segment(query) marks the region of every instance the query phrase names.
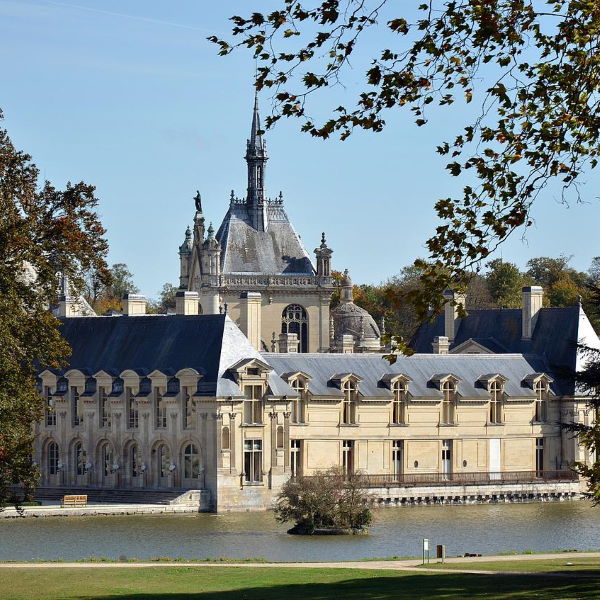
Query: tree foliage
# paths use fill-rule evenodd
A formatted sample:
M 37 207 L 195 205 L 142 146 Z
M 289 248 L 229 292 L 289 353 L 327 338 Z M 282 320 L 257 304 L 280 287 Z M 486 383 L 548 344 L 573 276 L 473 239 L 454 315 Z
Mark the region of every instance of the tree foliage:
M 579 347 L 585 361 L 585 365 L 582 371 L 574 374 L 577 387 L 577 395 L 588 396 L 587 409 L 589 416 L 589 423 L 572 423 L 565 427 L 578 436 L 579 443 L 591 458 L 591 461 L 583 461 L 575 463 L 575 468 L 586 480 L 589 496 L 595 504 L 600 504 L 600 462 L 598 458 L 600 454 L 600 349 L 587 347 Z M 592 301 L 596 309 L 600 309 L 600 286 L 591 286 Z
M 71 351 L 59 333 L 59 322 L 47 308 L 57 302 L 58 286 L 57 271 L 67 276 L 74 290 L 82 289 L 84 272 L 95 272 L 101 281 L 107 279 L 105 258 L 108 249 L 103 229 L 94 210 L 97 203 L 93 187 L 84 183 L 69 184 L 61 191 L 47 181 L 39 185 L 39 173 L 30 156 L 16 149 L 5 130 L 0 129 L 0 345 L 0 457 L 0 503 L 16 500 L 11 490 L 16 483 L 30 490 L 35 483 L 37 472 L 31 460 L 31 447 L 34 423 L 42 414 L 43 402 L 36 388 L 36 372 L 38 368 L 57 368 L 63 366 Z
M 139 292 L 139 288 L 135 284 L 133 280 L 133 274 L 126 263 L 115 263 L 108 270 L 108 277 L 99 277 L 98 273 L 92 272 L 87 273 L 84 282 L 84 296 L 87 301 L 98 314 L 103 314 L 108 311 L 113 310 L 117 311 L 121 310 L 121 301 L 124 295 L 128 293 L 135 294 Z
M 341 468 L 333 467 L 325 471 L 318 471 L 308 477 L 290 478 L 283 486 L 277 498 L 275 510 L 276 517 L 279 522 L 295 522 L 294 527 L 288 532 L 311 535 L 317 530 L 351 530 L 354 534 L 363 530 L 372 522 L 372 515 L 368 505 L 368 496 L 363 475 L 359 473 L 345 474 Z
M 378 132 L 384 128 L 386 112 L 393 109 L 410 110 L 417 126 L 425 126 L 433 106 L 444 107 L 459 101 L 477 104 L 472 117 L 451 139 L 441 140 L 436 151 L 449 158 L 445 167 L 450 175 L 465 179 L 462 195 L 439 199 L 434 207 L 441 222 L 427 242 L 429 259 L 417 263 L 422 269 L 421 288 L 408 293 L 422 319 L 431 307 L 437 313 L 443 305 L 442 291 L 449 287 L 464 291 L 471 269 L 485 258 L 515 230 L 532 224 L 531 209 L 538 196 L 552 183 L 560 188 L 563 199 L 579 198 L 579 182 L 583 171 L 596 166 L 599 150 L 600 6 L 597 0 L 439 0 L 393 3 L 388 0 L 323 0 L 310 7 L 298 0 L 281 0 L 276 11 L 233 17 L 232 41 L 211 37 L 223 56 L 240 47 L 250 49 L 258 64 L 256 86 L 273 90 L 273 114 L 265 121 L 269 127 L 283 116 L 302 119 L 302 130 L 323 139 L 338 133 L 345 140 L 356 128 Z M 364 73 L 364 87 L 351 106 L 339 105 L 323 123 L 310 118 L 308 98 L 319 90 L 342 82 L 369 30 L 380 26 L 380 39 L 385 40 Z

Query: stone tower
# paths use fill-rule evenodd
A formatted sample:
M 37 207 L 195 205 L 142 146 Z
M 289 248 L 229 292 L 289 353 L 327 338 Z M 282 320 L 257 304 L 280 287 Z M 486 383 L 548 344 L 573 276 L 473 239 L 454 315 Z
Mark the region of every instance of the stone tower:
M 195 210 L 193 233 L 188 227 L 184 241 L 179 250 L 180 262 L 180 289 L 198 292 L 202 311 L 207 315 L 225 311 L 241 328 L 259 351 L 328 352 L 330 348 L 329 305 L 335 282 L 331 275 L 331 256 L 333 252 L 326 244 L 324 235 L 316 252 L 316 269 L 287 215 L 282 192 L 275 198 L 268 198 L 265 189 L 265 174 L 267 159 L 266 143 L 261 134 L 258 100 L 255 96 L 250 136 L 246 143 L 247 187 L 245 198 L 238 198 L 232 190 L 227 213 L 215 235 L 211 226 L 205 231 L 205 221 L 199 192 L 195 198 Z

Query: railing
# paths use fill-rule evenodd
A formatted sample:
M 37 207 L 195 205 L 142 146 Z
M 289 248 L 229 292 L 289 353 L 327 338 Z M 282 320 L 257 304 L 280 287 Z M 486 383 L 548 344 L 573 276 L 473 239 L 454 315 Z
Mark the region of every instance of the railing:
M 240 275 L 221 275 L 219 281 L 219 285 L 227 287 L 240 287 L 255 286 L 274 287 L 294 285 L 309 286 L 333 286 L 333 279 L 330 277 L 324 277 L 300 274 L 280 275 L 262 275 L 250 274 L 248 275 L 242 274 Z
M 408 487 L 434 485 L 439 486 L 468 485 L 519 484 L 532 483 L 561 482 L 573 482 L 578 480 L 578 474 L 571 470 L 546 470 L 542 471 L 523 471 L 487 472 L 434 473 L 395 474 L 361 474 L 361 478 L 365 483 L 365 487 L 373 488 L 384 487 Z

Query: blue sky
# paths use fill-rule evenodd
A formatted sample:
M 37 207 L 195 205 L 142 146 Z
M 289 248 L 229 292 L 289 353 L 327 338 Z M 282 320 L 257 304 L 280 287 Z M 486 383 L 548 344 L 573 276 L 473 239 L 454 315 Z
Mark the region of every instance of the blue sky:
M 217 228 L 226 211 L 231 188 L 241 197 L 246 186 L 243 156 L 251 119 L 253 59 L 245 52 L 221 59 L 206 38 L 209 34 L 228 35 L 230 15 L 275 7 L 275 0 L 224 0 L 219 3 L 194 0 L 171 2 L 151 0 L 82 0 L 60 2 L 47 0 L 0 0 L 0 105 L 5 115 L 4 123 L 17 147 L 31 153 L 43 176 L 58 186 L 81 179 L 96 186 L 102 220 L 108 230 L 110 261 L 128 263 L 142 292 L 154 297 L 164 282 L 178 283 L 178 247 L 193 216 L 193 197 L 197 188 L 201 191 L 205 213 Z M 391 276 L 419 256 L 425 256 L 424 243 L 437 226 L 433 209 L 434 200 L 455 193 L 460 183 L 446 174 L 434 148 L 460 128 L 466 108 L 458 106 L 433 115 L 427 127 L 417 128 L 406 111 L 388 115 L 388 128 L 381 134 L 359 133 L 344 142 L 315 140 L 299 132 L 297 122 L 283 122 L 266 134 L 270 157 L 267 173 L 268 194 L 274 196 L 283 190 L 287 210 L 309 253 L 318 245 L 323 230 L 333 251 L 334 268 L 349 268 L 356 283 L 377 283 Z M 540 199 L 534 211 L 535 226 L 528 230 L 525 241 L 517 235 L 497 254 L 522 266 L 531 256 L 573 254 L 572 265 L 586 271 L 593 256 L 600 255 L 598 239 L 600 177 L 595 172 L 586 177 L 583 193 L 586 203 L 565 208 L 550 191 Z M 315 99 L 312 107 L 318 115 L 358 90 L 368 54 L 363 54 L 345 81 L 346 85 Z M 376 35 L 366 41 L 366 52 L 378 46 Z M 263 114 L 269 110 L 269 96 L 261 95 Z

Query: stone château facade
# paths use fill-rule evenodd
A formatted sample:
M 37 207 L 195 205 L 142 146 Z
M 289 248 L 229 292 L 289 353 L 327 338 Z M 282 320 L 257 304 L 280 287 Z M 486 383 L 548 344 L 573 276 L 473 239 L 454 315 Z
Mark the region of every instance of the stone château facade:
M 461 320 L 455 303 L 465 299 L 448 291 L 444 314 L 421 327 L 411 342 L 417 354 L 390 362 L 380 352 L 380 331 L 370 315 L 353 303 L 351 280 L 346 272 L 341 287 L 341 304 L 330 313 L 329 303 L 333 288 L 330 251 L 324 239 L 315 251 L 318 266 L 314 268 L 284 210 L 282 197 L 270 202 L 264 195 L 266 150 L 255 105 L 250 141 L 247 145 L 248 191 L 245 200 L 233 198 L 218 234 L 207 228 L 198 195 L 194 225 L 180 249 L 181 281 L 175 315 L 146 315 L 144 296 L 126 295 L 121 315 L 78 317 L 77 301 L 64 292 L 58 309 L 63 333 L 73 350 L 68 368 L 39 373 L 39 390 L 46 402 L 45 418 L 36 426 L 35 459 L 42 471 L 42 485 L 48 488 L 136 490 L 140 493 L 196 490 L 203 511 L 268 509 L 284 481 L 292 476 L 307 475 L 334 465 L 368 474 L 374 498 L 386 504 L 442 498 L 446 501 L 576 495 L 580 485 L 569 469 L 574 460 L 590 460 L 560 425 L 566 422 L 590 423 L 593 417 L 573 383 L 572 373 L 583 366 L 577 343 L 600 348 L 600 342 L 581 307 L 544 309 L 542 288 L 524 288 L 522 309 L 474 310 Z

